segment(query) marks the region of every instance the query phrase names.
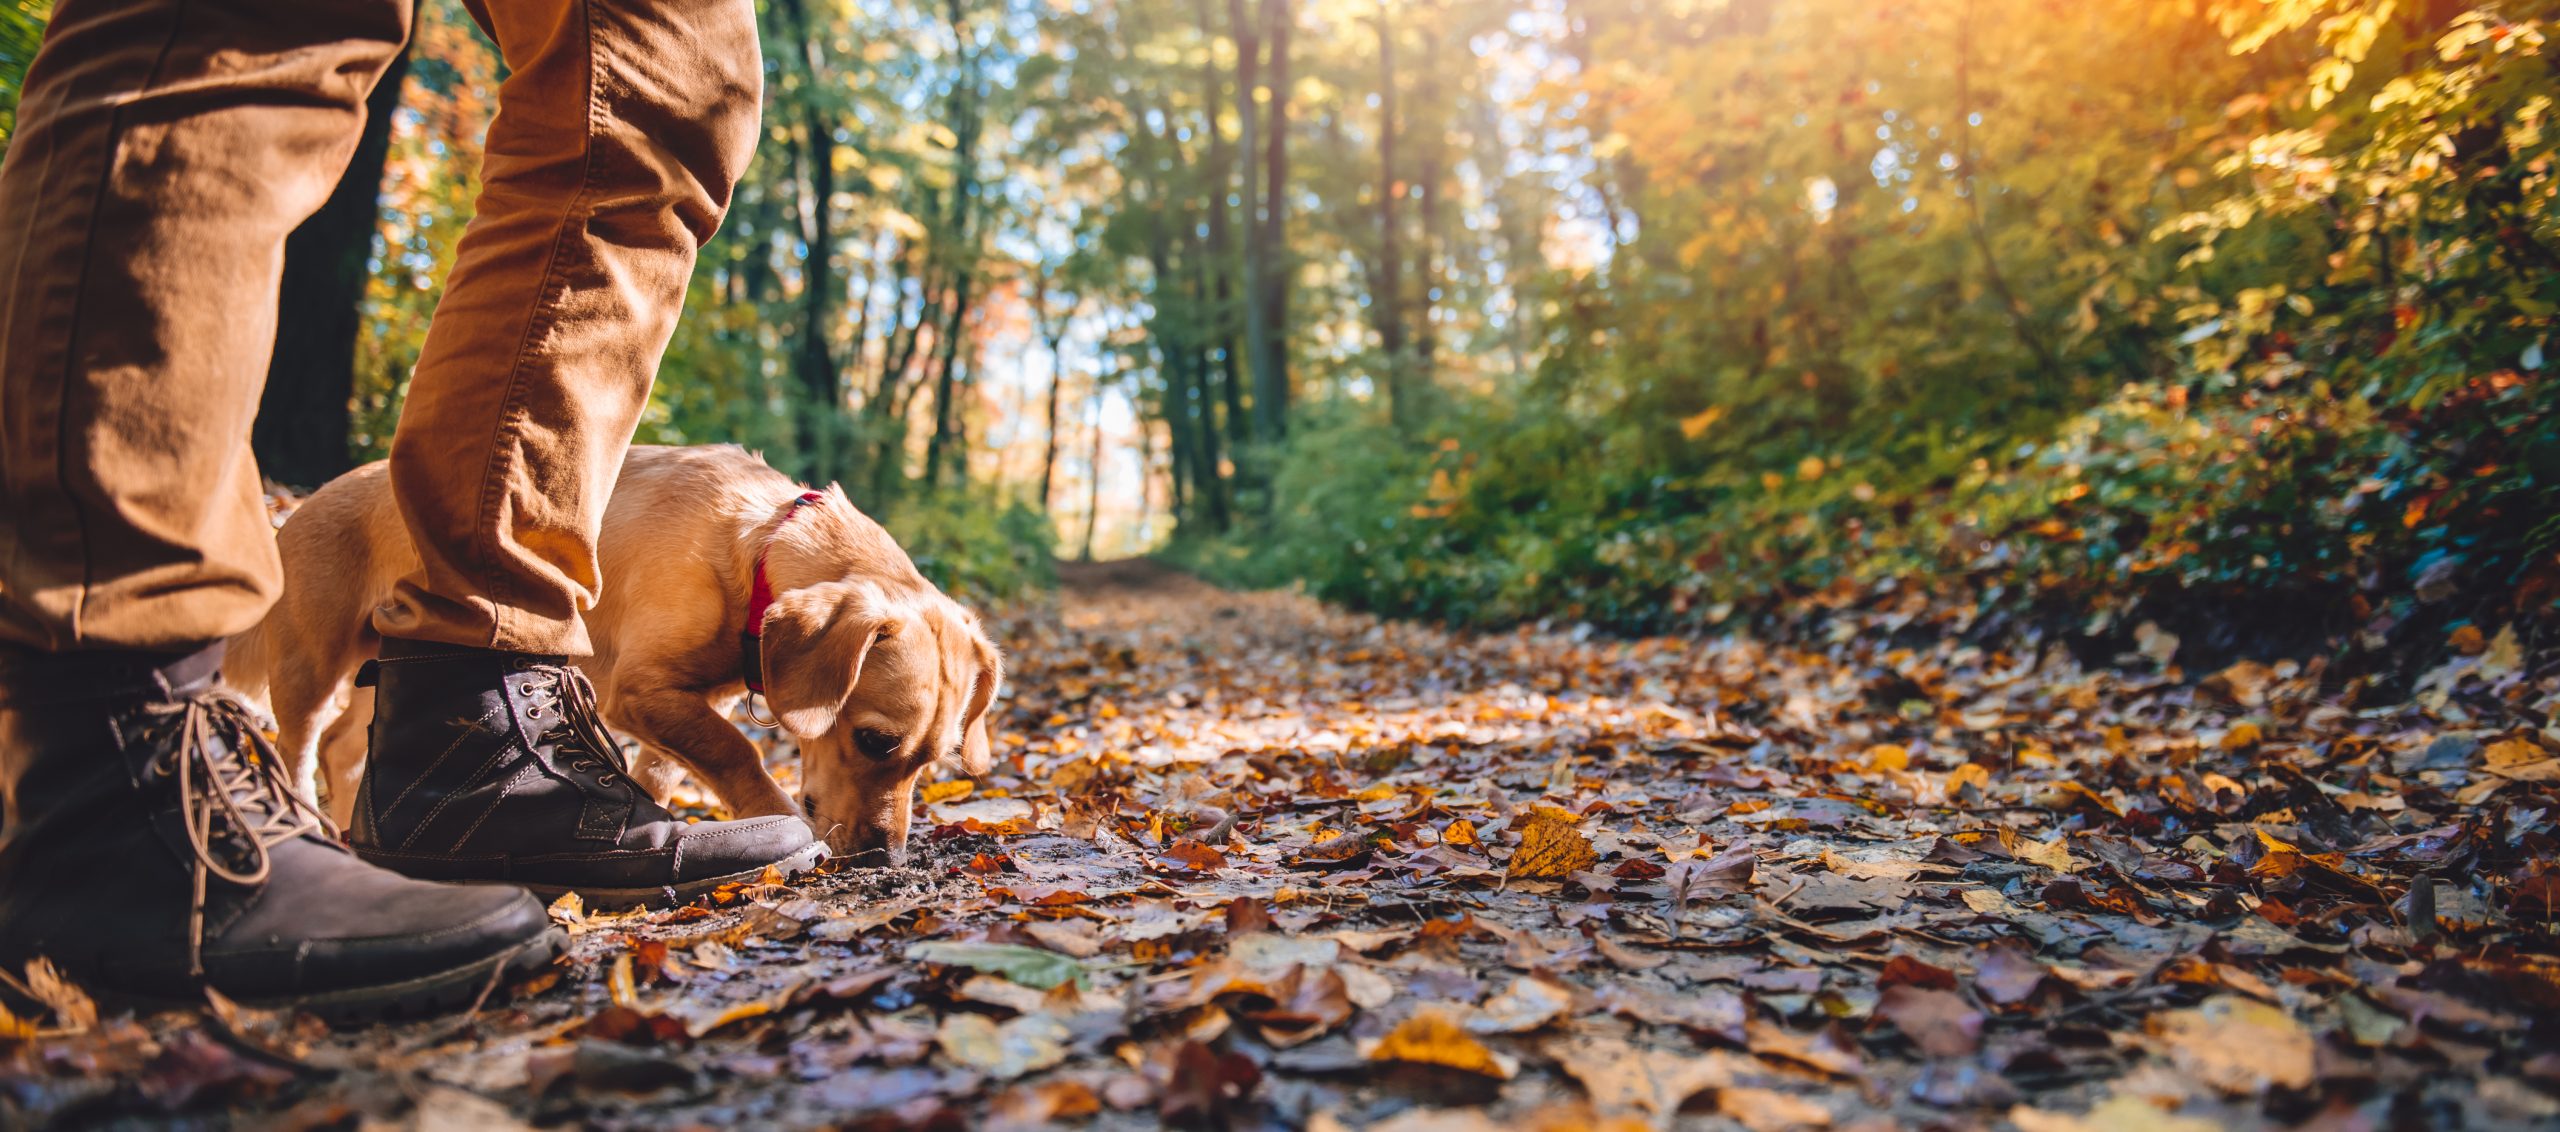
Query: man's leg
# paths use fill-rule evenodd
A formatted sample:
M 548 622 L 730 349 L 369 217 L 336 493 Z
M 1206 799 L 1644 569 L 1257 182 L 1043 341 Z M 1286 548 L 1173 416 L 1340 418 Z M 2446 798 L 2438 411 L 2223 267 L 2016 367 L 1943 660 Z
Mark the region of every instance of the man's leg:
M 759 132 L 761 68 L 752 0 L 496 0 L 473 8 L 510 65 L 486 146 L 485 187 L 423 349 L 393 445 L 390 476 L 422 568 L 403 580 L 373 622 L 384 636 L 370 753 L 348 838 L 368 859 L 417 876 L 448 880 L 509 879 L 542 894 L 575 890 L 593 904 L 665 903 L 824 853 L 798 817 L 688 824 L 671 817 L 633 781 L 572 659 L 592 651 L 581 617 L 600 589 L 596 545 L 605 505 L 678 315 L 698 248 L 714 232 Z
M 606 503 L 681 308 L 698 249 L 716 230 L 760 131 L 761 67 L 753 0 L 496 0 L 472 5 L 510 67 L 486 144 L 485 188 L 427 335 L 392 446 L 391 471 L 403 517 L 424 562 L 375 619 L 385 636 L 520 652 L 584 656 L 591 651 L 580 617 L 600 590 L 595 546 Z
M 247 438 L 271 348 L 283 238 L 325 198 L 357 142 L 366 93 L 408 32 L 407 0 L 63 0 L 27 78 L 16 137 L 0 170 L 0 806 L 0 965 L 46 956 L 102 994 L 197 1000 L 207 984 L 237 999 L 355 1012 L 466 1001 L 504 967 L 545 959 L 557 941 L 538 904 L 520 890 L 426 885 L 359 862 L 294 805 L 246 707 L 213 684 L 222 638 L 254 624 L 274 597 L 279 571 Z

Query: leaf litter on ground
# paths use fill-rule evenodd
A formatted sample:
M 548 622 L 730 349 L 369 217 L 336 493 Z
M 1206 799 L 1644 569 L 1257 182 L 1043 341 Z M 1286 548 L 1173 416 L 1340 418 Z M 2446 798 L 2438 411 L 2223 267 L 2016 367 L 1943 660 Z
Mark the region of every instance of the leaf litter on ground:
M 2116 667 L 2083 665 L 2060 640 L 1995 647 L 1964 638 L 1965 608 L 1839 609 L 1828 632 L 1802 640 L 1613 640 L 1557 629 L 1466 635 L 1363 617 L 1288 594 L 1225 594 L 1145 563 L 1070 569 L 1062 602 L 999 619 L 1015 673 L 991 773 L 926 783 L 909 867 L 768 877 L 677 910 L 604 915 L 564 899 L 569 961 L 458 1016 L 347 1031 L 226 1002 L 140 1017 L 103 1009 L 47 965 L 0 980 L 0 1125 L 225 1117 L 277 1126 L 616 1126 L 1610 1128 L 2012 1127 L 2024 1130 L 2530 1128 L 2560 1122 L 2559 670 L 2527 652 L 2424 677 L 2407 695 L 2303 661 L 2178 672 L 2170 643 Z M 787 781 L 798 769 L 789 739 L 749 726 Z

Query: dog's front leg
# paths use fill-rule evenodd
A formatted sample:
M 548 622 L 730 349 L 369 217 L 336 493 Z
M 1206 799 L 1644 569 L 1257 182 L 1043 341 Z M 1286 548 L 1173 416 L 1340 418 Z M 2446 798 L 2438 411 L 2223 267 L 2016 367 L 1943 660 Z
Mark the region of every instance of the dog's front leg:
M 670 754 L 718 796 L 735 818 L 800 813 L 799 807 L 764 768 L 756 747 L 699 694 L 671 689 L 614 697 L 618 702 L 607 704 L 607 716 L 618 716 L 613 724 L 648 747 Z

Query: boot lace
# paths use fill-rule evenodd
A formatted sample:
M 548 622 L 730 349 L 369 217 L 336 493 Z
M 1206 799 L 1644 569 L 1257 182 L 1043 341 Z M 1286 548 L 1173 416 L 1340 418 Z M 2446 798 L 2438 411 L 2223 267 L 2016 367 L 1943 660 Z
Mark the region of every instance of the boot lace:
M 605 771 L 596 778 L 597 785 L 608 787 L 629 779 L 631 772 L 618 743 L 601 720 L 599 703 L 591 681 L 578 669 L 563 666 L 542 668 L 526 690 L 542 694 L 559 713 L 558 723 L 546 729 L 544 737 L 560 740 L 560 745 L 583 757 L 572 759 L 572 767 Z
M 226 692 L 208 692 L 160 710 L 179 715 L 180 739 L 174 766 L 182 818 L 194 860 L 189 942 L 190 974 L 202 976 L 202 947 L 209 880 L 216 878 L 244 888 L 263 884 L 272 870 L 271 847 L 308 833 L 329 834 L 327 819 L 301 798 L 284 776 L 281 758 L 257 725 L 251 707 Z

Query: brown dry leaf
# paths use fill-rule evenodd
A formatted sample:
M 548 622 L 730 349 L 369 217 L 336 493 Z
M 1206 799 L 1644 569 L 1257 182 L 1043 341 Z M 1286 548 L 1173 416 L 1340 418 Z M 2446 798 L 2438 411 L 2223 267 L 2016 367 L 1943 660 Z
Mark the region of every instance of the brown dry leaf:
M 1034 921 L 1022 925 L 1022 930 L 1045 948 L 1079 959 L 1090 958 L 1100 953 L 1103 941 L 1098 930 L 1088 921 L 1078 920 Z
M 2008 897 L 1994 889 L 1979 887 L 1970 887 L 1960 891 L 1958 895 L 1964 904 L 1974 912 L 1987 915 L 2013 916 L 2021 910 Z
M 1088 1084 L 1072 1079 L 1058 1079 L 1029 1084 L 1012 1089 L 997 1097 L 991 1106 L 997 1122 L 1027 1127 L 1036 1127 L 1093 1116 L 1101 1112 L 1102 1100 Z
M 1589 868 L 1598 862 L 1598 855 L 1587 836 L 1577 828 L 1578 819 L 1566 811 L 1550 806 L 1540 805 L 1533 808 L 1522 833 L 1522 844 L 1506 865 L 1506 874 L 1513 878 L 1560 878 Z
M 48 1008 L 54 1019 L 53 1029 L 70 1033 L 84 1032 L 94 1027 L 98 1019 L 98 1008 L 89 996 L 60 972 L 47 958 L 39 957 L 28 962 L 25 969 L 27 989 L 34 998 Z
M 2528 739 L 2507 739 L 2489 745 L 2483 753 L 2484 767 L 2488 772 L 2511 780 L 2536 782 L 2560 780 L 2560 761 L 2547 754 L 2539 745 Z
M 1534 975 L 1516 979 L 1499 994 L 1488 1000 L 1465 1019 L 1466 1028 L 1478 1034 L 1522 1033 L 1537 1029 L 1553 1021 L 1573 1005 L 1574 995 L 1571 989 Z
M 1953 991 L 1904 985 L 1885 989 L 1875 1009 L 1876 1016 L 1892 1023 L 1927 1056 L 1935 1058 L 1970 1056 L 1978 1048 L 1984 1016 Z
M 1427 1008 L 1404 1021 L 1384 1036 L 1362 1046 L 1362 1056 L 1372 1061 L 1401 1061 L 1440 1065 L 1507 1080 L 1517 1074 L 1518 1064 L 1514 1058 L 1486 1047 L 1443 1011 Z
M 2013 1107 L 2007 1115 L 2020 1132 L 2220 1132 L 2224 1125 L 2209 1119 L 2178 1116 L 2139 1096 L 2120 1093 L 2095 1106 L 2085 1115 L 2077 1116 L 2037 1109 L 2022 1105 Z
M 2145 1026 L 2180 1069 L 2230 1094 L 2255 1094 L 2272 1087 L 2299 1089 L 2308 1087 L 2314 1079 L 2315 1040 L 2290 1014 L 2279 1008 L 2236 995 L 2217 995 L 2195 1008 L 2151 1015 Z
M 945 1016 L 935 1038 L 944 1055 L 961 1065 L 1004 1081 L 1059 1064 L 1069 1053 L 1070 1030 L 1060 1021 L 1046 1014 L 1027 1014 L 999 1025 L 981 1014 L 955 1013 Z
M 2059 836 L 2046 843 L 2021 838 L 2013 851 L 2018 859 L 2066 875 L 2076 871 L 2079 864 L 2070 852 L 2066 837 Z
M 1593 997 L 1599 1008 L 1656 1025 L 1677 1026 L 1735 1044 L 1743 1043 L 1748 1009 L 1741 995 L 1721 988 L 1699 987 L 1682 993 L 1668 994 L 1631 989 L 1621 983 L 1605 982 L 1596 987 Z
M 2026 1000 L 2042 985 L 2047 973 L 2045 968 L 2016 945 L 2002 943 L 1987 949 L 1978 962 L 1975 973 L 1975 986 L 1982 996 L 1997 1005 L 2010 1006 Z
M 1226 858 L 1215 849 L 1198 840 L 1186 837 L 1174 841 L 1156 861 L 1157 866 L 1168 871 L 1181 872 L 1212 872 L 1226 867 Z
M 1638 971 L 1654 969 L 1670 962 L 1671 957 L 1667 954 L 1651 954 L 1635 950 L 1605 934 L 1593 937 L 1594 948 L 1613 965 L 1623 970 Z
M 1726 1086 L 1717 1091 L 1717 1111 L 1736 1120 L 1756 1132 L 1785 1132 L 1792 1129 L 1827 1127 L 1831 1122 L 1831 1112 L 1807 1100 L 1773 1090 L 1744 1086 Z
M 1763 1057 L 1797 1063 L 1843 1078 L 1856 1077 L 1864 1070 L 1863 1058 L 1856 1041 L 1841 1032 L 1836 1025 L 1808 1034 L 1799 1034 L 1775 1024 L 1752 1019 L 1746 1026 L 1746 1043 L 1751 1052 Z
M 1545 1051 L 1582 1085 L 1596 1107 L 1604 1111 L 1637 1110 L 1661 1119 L 1672 1115 L 1690 1097 L 1703 1090 L 1727 1086 L 1734 1080 L 1737 1067 L 1730 1055 L 1717 1050 L 1701 1054 L 1675 1050 L 1644 1049 L 1616 1039 L 1588 1036 L 1549 1042 Z
M 1286 1048 L 1320 1036 L 1349 1019 L 1355 1010 L 1345 980 L 1332 968 L 1310 969 L 1299 965 L 1270 988 L 1271 1008 L 1246 1013 L 1247 1019 L 1255 1023 L 1263 1038 L 1273 1046 Z
M 1924 861 L 1889 858 L 1862 860 L 1841 856 L 1826 846 L 1817 861 L 1831 872 L 1857 879 L 1878 879 L 1897 880 L 1906 879 L 1928 867 Z

